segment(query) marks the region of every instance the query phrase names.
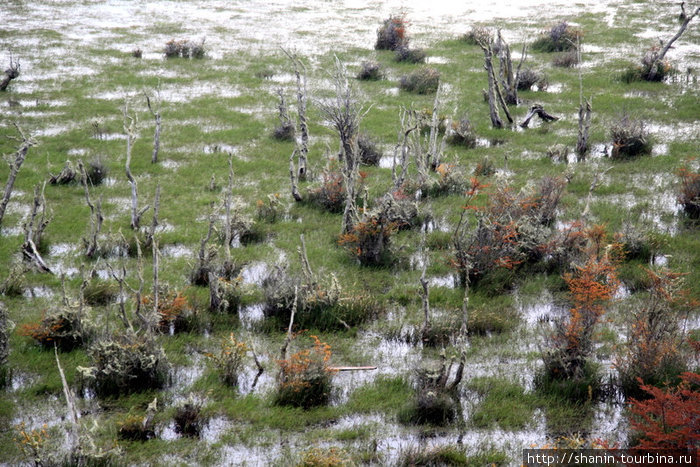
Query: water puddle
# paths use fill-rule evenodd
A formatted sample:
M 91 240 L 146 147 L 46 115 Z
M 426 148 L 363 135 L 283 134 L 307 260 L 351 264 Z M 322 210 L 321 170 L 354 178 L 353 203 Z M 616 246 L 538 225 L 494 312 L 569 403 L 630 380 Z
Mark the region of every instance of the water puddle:
M 264 318 L 264 304 L 260 303 L 246 306 L 239 309 L 239 316 L 241 323 L 245 329 L 250 330 L 254 329 L 256 325 L 260 323 Z
M 459 280 L 456 276 L 452 274 L 441 276 L 434 276 L 428 278 L 428 282 L 431 287 L 455 288 L 459 286 Z
M 254 262 L 245 266 L 241 271 L 241 275 L 243 284 L 254 284 L 260 286 L 269 273 L 270 272 L 270 268 L 267 263 L 263 262 Z
M 209 154 L 230 153 L 235 154 L 238 152 L 238 148 L 239 147 L 223 143 L 218 143 L 216 144 L 206 145 L 203 150 L 204 154 Z
M 160 247 L 160 252 L 162 256 L 167 257 L 175 258 L 192 257 L 194 254 L 194 250 L 191 248 L 184 245 L 178 244 L 173 244 L 171 245 L 164 245 Z
M 23 296 L 26 298 L 32 298 L 30 299 L 39 298 L 50 298 L 55 295 L 52 289 L 47 286 L 33 286 L 24 289 Z

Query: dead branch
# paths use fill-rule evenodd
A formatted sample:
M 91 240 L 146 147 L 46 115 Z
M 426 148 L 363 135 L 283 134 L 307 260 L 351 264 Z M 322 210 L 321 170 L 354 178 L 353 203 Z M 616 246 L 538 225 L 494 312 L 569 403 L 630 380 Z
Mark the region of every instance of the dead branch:
M 497 106 L 496 105 L 496 89 L 498 85 L 494 78 L 492 59 L 493 54 L 492 52 L 491 39 L 487 42 L 477 42 L 484 52 L 485 60 L 484 67 L 487 73 L 488 83 L 488 88 L 487 95 L 490 112 L 490 117 L 493 128 L 503 128 L 503 123 L 499 115 Z
M 358 138 L 360 122 L 365 113 L 362 106 L 358 101 L 354 91 L 349 82 L 345 67 L 336 56 L 335 59 L 335 69 L 331 77 L 335 90 L 335 98 L 329 102 L 320 102 L 320 109 L 333 124 L 339 136 L 342 150 L 340 155 L 342 164 L 342 171 L 346 196 L 346 203 L 343 218 L 342 233 L 348 233 L 357 222 L 356 191 L 356 184 L 358 175 L 359 159 Z
M 422 289 L 422 301 L 424 316 L 424 321 L 422 327 L 421 334 L 424 340 L 426 338 L 430 329 L 430 315 L 429 292 L 429 285 L 426 276 L 426 272 L 428 260 L 427 254 L 425 250 L 425 239 L 426 235 L 425 230 L 422 230 L 420 248 L 420 253 L 423 262 L 422 271 L 420 278 L 420 282 Z
M 133 230 L 138 230 L 140 226 L 140 220 L 142 215 L 148 210 L 150 206 L 146 206 L 139 211 L 138 208 L 138 195 L 137 184 L 131 172 L 130 167 L 133 143 L 136 136 L 135 127 L 136 119 L 128 114 L 128 104 L 125 102 L 123 109 L 123 128 L 126 135 L 127 144 L 125 169 L 126 175 L 131 187 L 131 220 L 130 225 Z
M 305 285 L 310 289 L 315 285 L 314 277 L 311 269 L 307 254 L 305 240 L 303 234 L 300 234 L 300 247 L 298 247 L 298 253 L 300 257 L 300 262 L 302 267 L 302 271 L 304 278 Z
M 157 241 L 154 237 L 151 244 L 152 245 L 153 267 L 153 316 L 158 316 L 159 310 L 159 251 Z
M 47 272 L 51 274 L 52 272 L 41 256 L 36 246 L 41 243 L 41 238 L 44 230 L 50 221 L 46 214 L 46 202 L 44 194 L 45 184 L 44 182 L 40 192 L 38 184 L 35 188 L 34 193 L 34 199 L 30 216 L 29 221 L 23 224 L 23 228 L 25 233 L 25 239 L 22 248 L 23 258 L 32 264 L 39 270 L 43 272 Z M 38 213 L 41 208 L 41 214 Z
M 125 265 L 124 266 L 123 260 L 118 275 L 117 273 L 109 262 L 106 262 L 107 266 L 110 271 L 110 274 L 119 286 L 119 305 L 120 317 L 125 327 L 130 330 L 133 330 L 133 326 L 127 316 L 125 302 L 126 299 L 125 294 L 125 290 L 128 286 L 125 279 L 127 274 Z
M 225 238 L 224 245 L 225 248 L 226 262 L 231 260 L 230 248 L 232 240 L 232 225 L 231 210 L 233 186 L 233 180 L 234 174 L 233 170 L 232 153 L 229 152 L 228 164 L 229 164 L 228 182 L 224 200 L 225 212 L 225 221 L 224 232 Z
M 13 161 L 9 163 L 9 175 L 4 189 L 2 201 L 0 201 L 0 224 L 1 226 L 6 210 L 7 206 L 10 200 L 16 178 L 28 152 L 29 148 L 35 145 L 35 142 L 25 135 L 22 129 L 15 123 L 14 125 L 20 135 L 20 148 L 15 152 Z
M 69 439 L 70 447 L 68 452 L 75 453 L 75 449 L 79 449 L 79 416 L 75 406 L 75 401 L 73 393 L 68 384 L 62 367 L 61 366 L 56 345 L 54 345 L 55 358 L 62 384 L 64 396 L 67 404 L 70 422 Z
M 505 94 L 505 103 L 511 105 L 517 105 L 519 101 L 517 93 L 517 89 L 521 68 L 527 56 L 527 46 L 523 44 L 523 48 L 520 61 L 515 72 L 512 63 L 510 47 L 502 37 L 500 28 L 497 35 L 499 46 L 499 51 L 498 55 L 499 61 L 499 75 L 502 87 Z
M 4 75 L 0 83 L 0 91 L 5 91 L 8 86 L 12 80 L 20 76 L 20 64 L 19 60 L 13 60 L 12 56 L 10 56 L 10 63 L 9 68 L 4 71 Z
M 87 175 L 82 161 L 79 161 L 79 169 L 81 176 L 81 182 L 84 188 L 85 199 L 91 213 L 90 218 L 90 230 L 87 238 L 83 238 L 83 242 L 86 247 L 86 256 L 89 258 L 94 258 L 97 254 L 99 250 L 98 245 L 98 237 L 100 233 L 104 219 L 101 209 L 101 197 L 98 198 L 97 205 L 94 205 L 91 200 L 89 193 Z
M 405 182 L 408 167 L 410 150 L 410 142 L 411 134 L 418 129 L 419 126 L 415 111 L 407 110 L 402 108 L 400 112 L 400 121 L 401 127 L 398 137 L 399 141 L 395 147 L 393 159 L 392 172 L 392 179 L 394 183 L 394 191 L 399 190 Z M 397 174 L 396 170 L 398 159 L 402 173 Z
M 578 124 L 578 136 L 576 148 L 577 160 L 580 162 L 584 161 L 589 150 L 589 146 L 588 141 L 591 122 L 592 104 L 588 99 L 584 99 L 583 92 L 582 63 L 582 59 L 580 39 L 580 35 L 577 35 L 576 51 L 577 55 L 579 87 L 579 99 Z
M 297 91 L 297 111 L 299 128 L 301 136 L 301 142 L 298 154 L 299 161 L 298 166 L 298 179 L 305 180 L 307 173 L 308 141 L 309 137 L 308 125 L 306 113 L 307 101 L 307 72 L 304 63 L 300 60 L 296 54 L 282 48 L 282 50 L 292 63 L 296 77 Z
M 154 241 L 156 228 L 159 224 L 158 216 L 159 212 L 160 198 L 160 184 L 158 183 L 156 187 L 154 199 L 153 216 L 150 229 L 146 234 L 146 237 L 144 243 L 144 248 L 150 248 L 153 241 Z
M 148 108 L 150 112 L 153 117 L 155 122 L 154 143 L 151 163 L 158 163 L 158 158 L 160 146 L 160 140 L 162 121 L 160 110 L 160 107 L 154 111 L 151 104 L 151 101 L 148 95 L 144 91 L 144 95 L 146 99 Z
M 280 356 L 281 360 L 286 360 L 287 356 L 287 351 L 289 344 L 293 338 L 293 333 L 292 333 L 294 318 L 297 310 L 298 298 L 298 288 L 299 287 L 295 286 L 294 291 L 294 299 L 292 308 L 286 337 L 284 341 L 280 352 Z M 283 375 L 282 371 L 280 369 L 279 378 L 281 380 Z
M 610 167 L 601 172 L 596 172 L 596 173 L 590 186 L 586 201 L 586 204 L 583 211 L 581 215 L 581 222 L 585 225 L 588 216 L 590 211 L 590 203 L 591 203 L 594 190 L 596 189 L 600 180 L 612 167 Z
M 293 199 L 297 202 L 301 202 L 303 199 L 299 192 L 297 184 L 297 173 L 296 168 L 294 162 L 294 157 L 296 153 L 297 149 L 294 149 L 289 159 L 290 163 L 289 168 L 291 184 L 291 192 Z
M 547 122 L 557 121 L 560 118 L 552 115 L 551 115 L 546 112 L 541 104 L 534 104 L 529 110 L 529 111 L 522 123 L 519 125 L 523 128 L 528 128 L 530 122 L 533 117 L 537 116 L 541 119 Z
M 648 81 L 653 81 L 656 75 L 658 64 L 662 62 L 666 54 L 671 48 L 673 43 L 681 37 L 694 17 L 700 12 L 700 7 L 699 5 L 691 15 L 684 15 L 686 16 L 679 29 L 675 35 L 668 41 L 665 44 L 658 54 L 655 53 L 652 60 L 648 78 Z M 684 7 L 681 14 L 685 14 Z
M 56 175 L 50 174 L 49 184 L 53 185 L 61 185 L 68 184 L 74 181 L 77 174 L 76 174 L 71 163 L 68 159 L 60 173 Z

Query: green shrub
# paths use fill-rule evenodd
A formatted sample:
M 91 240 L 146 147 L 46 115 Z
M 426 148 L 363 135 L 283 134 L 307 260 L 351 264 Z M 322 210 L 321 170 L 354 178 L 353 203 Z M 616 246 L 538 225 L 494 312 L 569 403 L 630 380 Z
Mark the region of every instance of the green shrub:
M 610 135 L 612 139 L 612 145 L 611 158 L 619 160 L 634 157 L 651 153 L 652 147 L 651 138 L 642 121 L 633 119 L 625 114 L 620 120 L 612 125 Z
M 425 66 L 407 75 L 401 77 L 399 84 L 400 88 L 410 92 L 414 92 L 418 94 L 431 94 L 436 92 L 438 88 L 440 80 L 440 72 L 434 68 L 427 66 Z
M 243 366 L 244 359 L 248 351 L 248 347 L 246 343 L 235 338 L 232 332 L 228 339 L 222 339 L 220 345 L 219 353 L 205 353 L 204 355 L 210 359 L 219 372 L 220 378 L 224 384 L 233 387 L 237 386 L 238 382 L 238 377 Z
M 468 148 L 472 148 L 476 147 L 477 137 L 472 124 L 468 117 L 465 115 L 458 121 L 460 122 L 453 121 L 451 131 L 445 140 L 450 144 L 463 146 Z
M 543 33 L 531 46 L 533 50 L 541 52 L 558 52 L 571 50 L 576 48 L 577 42 L 581 34 L 580 31 L 570 28 L 566 22 L 561 22 L 554 26 L 547 32 Z
M 380 64 L 376 61 L 371 60 L 369 61 L 362 61 L 361 68 L 357 75 L 357 79 L 362 80 L 371 81 L 375 81 L 380 80 L 384 78 L 384 73 Z
M 489 28 L 475 26 L 470 29 L 470 31 L 460 36 L 460 40 L 470 45 L 478 45 L 481 43 L 485 44 L 489 42 L 493 37 L 493 33 Z
M 406 19 L 402 16 L 390 16 L 388 19 L 384 20 L 383 24 L 377 31 L 377 39 L 375 45 L 375 49 L 380 50 L 396 50 L 401 47 L 407 47 L 409 40 L 406 33 Z
M 109 397 L 155 389 L 162 389 L 169 381 L 170 366 L 163 350 L 151 337 L 128 331 L 123 334 L 96 341 L 89 350 L 94 366 L 88 368 L 78 367 L 85 384 L 93 388 L 98 397 Z

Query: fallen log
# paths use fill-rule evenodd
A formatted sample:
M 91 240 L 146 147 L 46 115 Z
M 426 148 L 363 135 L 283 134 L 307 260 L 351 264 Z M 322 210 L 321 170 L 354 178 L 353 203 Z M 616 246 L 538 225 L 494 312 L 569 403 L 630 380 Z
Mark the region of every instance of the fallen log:
M 335 371 L 356 371 L 371 370 L 375 370 L 378 368 L 375 366 L 333 366 L 328 368 L 330 369 L 328 370 Z
M 523 128 L 528 128 L 530 121 L 535 115 L 547 122 L 555 121 L 559 119 L 559 117 L 554 116 L 546 112 L 541 104 L 534 104 L 530 109 L 524 120 L 520 125 Z

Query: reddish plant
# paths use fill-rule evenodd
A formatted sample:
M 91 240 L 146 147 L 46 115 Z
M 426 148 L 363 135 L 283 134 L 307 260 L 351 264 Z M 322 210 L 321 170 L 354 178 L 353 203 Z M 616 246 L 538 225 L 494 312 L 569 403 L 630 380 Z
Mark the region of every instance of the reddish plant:
M 696 450 L 700 445 L 700 380 L 700 374 L 690 372 L 686 372 L 681 375 L 681 383 L 674 388 L 661 389 L 652 385 L 647 385 L 640 379 L 639 384 L 649 397 L 644 400 L 631 399 L 630 404 L 630 409 L 633 415 L 630 426 L 641 435 L 637 446 L 642 449 L 670 449 L 686 451 Z
M 289 405 L 306 408 L 325 404 L 330 396 L 330 384 L 331 378 L 335 371 L 329 366 L 331 355 L 331 346 L 323 342 L 316 336 L 312 335 L 313 346 L 295 353 L 288 358 L 278 362 L 281 370 L 277 399 L 277 403 L 283 405 Z

